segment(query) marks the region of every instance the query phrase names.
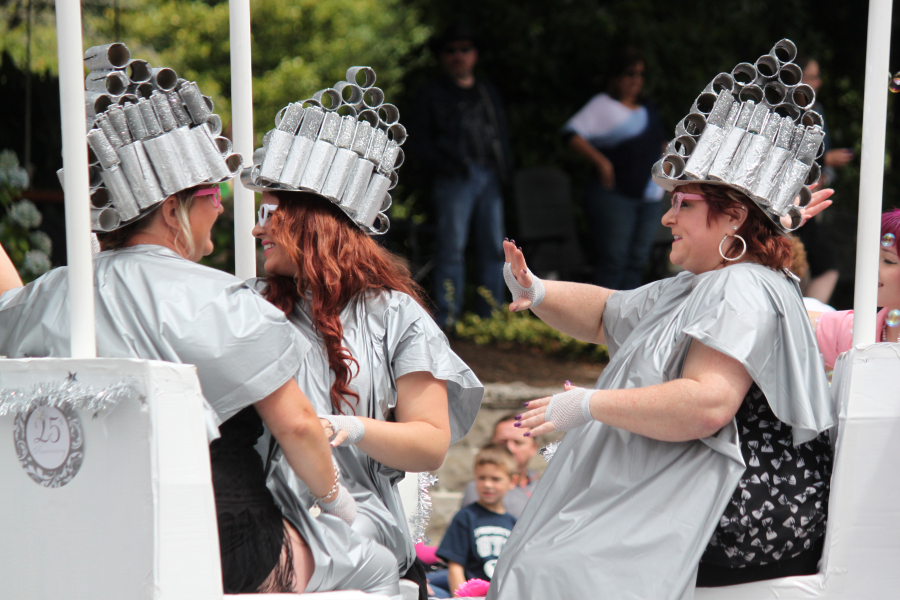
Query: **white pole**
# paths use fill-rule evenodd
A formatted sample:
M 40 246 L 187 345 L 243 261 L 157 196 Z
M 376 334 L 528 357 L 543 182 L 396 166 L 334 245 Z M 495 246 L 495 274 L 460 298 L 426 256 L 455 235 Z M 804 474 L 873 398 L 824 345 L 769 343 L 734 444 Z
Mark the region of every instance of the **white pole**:
M 241 154 L 247 167 L 253 153 L 253 122 L 250 5 L 250 0 L 229 0 L 230 39 L 232 83 L 232 129 L 234 150 Z M 238 180 L 234 182 L 235 274 L 242 279 L 248 279 L 256 276 L 256 265 L 255 242 L 251 232 L 254 224 L 255 196 L 253 192 L 243 187 Z
M 84 73 L 82 34 L 81 2 L 72 0 L 56 0 L 59 78 L 63 142 L 64 188 L 67 247 L 68 277 L 71 335 L 71 358 L 96 358 L 96 346 L 90 218 L 88 160 L 85 132 Z
M 892 0 L 871 0 L 869 4 L 865 81 L 863 127 L 860 178 L 859 207 L 854 298 L 854 318 L 853 345 L 876 343 L 876 322 L 877 282 L 884 169 L 886 119 L 888 92 Z

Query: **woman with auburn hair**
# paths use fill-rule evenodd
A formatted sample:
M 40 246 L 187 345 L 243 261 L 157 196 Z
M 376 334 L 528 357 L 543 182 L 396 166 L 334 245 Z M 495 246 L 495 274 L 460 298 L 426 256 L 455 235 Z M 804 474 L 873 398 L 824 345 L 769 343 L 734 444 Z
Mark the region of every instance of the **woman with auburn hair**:
M 442 464 L 449 445 L 466 434 L 480 405 L 484 389 L 471 371 L 450 349 L 447 339 L 424 308 L 422 292 L 400 260 L 378 244 L 336 205 L 317 194 L 293 191 L 265 191 L 258 223 L 253 231 L 264 247 L 266 278 L 256 281 L 256 289 L 286 314 L 289 320 L 316 349 L 295 377 L 309 397 L 327 430 L 344 481 L 357 502 L 358 512 L 352 528 L 390 549 L 396 555 L 401 575 L 423 584 L 424 573 L 411 572 L 416 557 L 396 485 L 406 472 L 432 471 Z M 309 497 L 304 484 L 294 476 L 282 458 L 274 455 L 269 483 L 279 490 L 278 497 L 293 493 L 295 509 L 303 510 Z

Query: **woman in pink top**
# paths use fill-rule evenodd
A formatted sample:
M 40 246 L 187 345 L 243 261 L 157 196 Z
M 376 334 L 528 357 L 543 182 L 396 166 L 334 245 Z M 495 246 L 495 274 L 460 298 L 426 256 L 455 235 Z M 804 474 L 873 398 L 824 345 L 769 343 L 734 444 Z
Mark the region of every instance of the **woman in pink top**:
M 883 342 L 898 342 L 900 327 L 889 327 L 886 323 L 886 316 L 892 309 L 900 309 L 900 262 L 897 242 L 900 238 L 900 209 L 894 209 L 883 214 L 881 231 L 882 241 L 880 252 L 877 304 L 881 309 L 877 315 L 877 339 Z M 853 310 L 821 313 L 810 312 L 816 332 L 817 341 L 827 369 L 832 370 L 839 355 L 852 346 Z

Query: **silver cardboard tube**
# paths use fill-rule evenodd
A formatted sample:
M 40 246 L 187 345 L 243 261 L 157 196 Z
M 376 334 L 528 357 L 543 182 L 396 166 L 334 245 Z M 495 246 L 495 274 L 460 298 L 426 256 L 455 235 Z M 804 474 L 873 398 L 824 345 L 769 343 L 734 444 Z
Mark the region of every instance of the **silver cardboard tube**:
M 307 137 L 299 135 L 294 137 L 281 174 L 280 182 L 296 189 L 300 186 L 300 182 L 310 157 L 315 142 Z
M 117 105 L 124 107 L 130 104 L 137 104 L 140 99 L 136 95 L 132 94 L 125 94 L 117 98 Z
M 102 167 L 96 165 L 89 167 L 89 185 L 92 192 L 96 190 L 103 185 L 102 176 Z M 64 169 L 60 169 L 58 173 L 60 174 L 60 183 L 64 186 L 61 174 Z
M 137 104 L 140 109 L 142 118 L 147 130 L 149 136 L 154 137 L 160 135 L 163 131 L 150 100 L 143 99 Z
M 179 127 L 190 126 L 192 123 L 191 118 L 186 109 L 180 95 L 176 91 L 166 93 L 167 98 L 172 112 L 175 117 Z
M 108 190 L 104 187 L 98 187 L 91 191 L 91 196 L 90 201 L 92 208 L 104 208 L 111 205 L 111 199 Z
M 378 109 L 378 114 L 382 122 L 388 126 L 393 125 L 399 122 L 399 116 L 400 118 L 399 110 L 395 105 L 388 103 L 383 103 Z
M 104 170 L 102 173 L 104 184 L 112 199 L 113 205 L 122 220 L 128 221 L 138 216 L 140 212 L 140 208 L 123 171 L 118 166 L 108 170 Z
M 779 73 L 778 80 L 787 87 L 791 87 L 801 83 L 803 74 L 801 69 L 796 63 L 787 63 L 782 65 Z
M 319 134 L 319 138 L 314 144 L 306 167 L 300 181 L 300 188 L 315 192 L 321 192 L 333 159 L 338 149 L 334 144 L 340 131 L 341 118 L 336 114 L 331 112 L 326 115 Z
M 131 136 L 135 141 L 143 139 L 149 136 L 149 133 L 146 126 L 143 121 L 143 118 L 140 107 L 136 104 L 130 104 L 124 108 L 124 110 Z
M 122 68 L 126 66 L 130 59 L 130 53 L 127 47 L 123 44 L 119 42 L 114 42 L 109 44 L 91 47 L 85 51 L 84 58 L 85 67 L 92 71 L 97 70 L 109 70 Z
M 274 183 L 282 180 L 282 171 L 294 140 L 294 134 L 277 129 L 271 131 L 271 135 L 265 157 L 261 165 L 260 176 L 263 180 Z
M 242 171 L 243 165 L 243 159 L 241 154 L 237 153 L 233 153 L 224 158 L 224 160 L 229 171 L 229 178 L 235 177 Z
M 213 137 L 213 140 L 220 153 L 223 158 L 231 154 L 233 150 L 233 145 L 232 141 L 227 138 L 221 136 Z
M 770 210 L 780 216 L 786 215 L 789 208 L 802 187 L 810 169 L 810 165 L 794 158 L 787 166 L 785 174 L 780 183 L 775 199 L 770 206 Z
M 692 137 L 688 135 L 681 135 L 683 136 L 676 137 L 673 144 L 673 148 L 674 152 L 683 157 L 689 157 L 693 151 L 697 144 L 697 141 Z
M 149 158 L 141 141 L 136 141 L 131 144 L 124 146 L 117 151 L 122 164 L 123 170 L 138 204 L 141 209 L 148 208 L 163 200 L 166 196 L 161 189 Z
M 398 145 L 402 145 L 407 140 L 407 130 L 401 123 L 396 123 L 387 127 L 387 134 L 389 139 L 396 142 Z
M 774 107 L 773 108 L 775 113 L 782 117 L 786 117 L 796 122 L 800 119 L 801 113 L 800 109 L 790 102 L 786 102 Z
M 721 144 L 708 173 L 708 178 L 717 181 L 726 181 L 735 160 L 735 155 L 740 146 L 755 109 L 755 105 L 751 100 L 742 104 L 741 109 L 733 128 L 728 132 Z
M 171 132 L 149 139 L 142 142 L 150 158 L 162 189 L 167 196 L 190 187 L 189 173 L 182 162 L 181 153 L 178 149 L 176 135 Z
M 806 129 L 799 147 L 794 154 L 795 158 L 810 166 L 818 156 L 824 137 L 824 132 L 819 126 L 814 126 Z
M 373 128 L 369 122 L 360 120 L 357 125 L 354 139 L 351 146 L 352 150 L 361 157 L 365 155 L 367 149 L 372 138 Z
M 132 83 L 138 83 L 138 84 L 150 81 L 152 74 L 150 65 L 146 60 L 136 59 L 129 60 L 126 70 L 129 78 Z
M 376 216 L 384 202 L 384 198 L 388 191 L 390 184 L 390 178 L 376 172 L 371 178 L 362 203 L 359 208 L 356 215 L 357 221 L 370 228 L 374 222 Z
M 379 126 L 380 120 L 378 116 L 376 111 L 369 109 L 359 112 L 358 117 L 359 122 L 367 122 L 371 127 L 375 128 Z
M 393 189 L 397 184 L 399 180 L 399 179 L 398 175 L 396 171 L 393 171 L 390 175 L 391 184 L 389 188 L 389 190 Z
M 95 208 L 91 207 L 91 227 L 92 231 L 108 232 L 118 228 L 121 222 L 120 218 L 116 210 L 110 207 L 106 208 Z
M 711 92 L 703 92 L 696 99 L 690 111 L 692 113 L 699 113 L 705 116 L 711 112 L 717 100 L 717 95 Z
M 712 109 L 707 117 L 707 123 L 721 127 L 726 124 L 734 102 L 732 94 L 727 91 L 723 90 L 718 96 Z
M 341 199 L 340 204 L 349 215 L 355 218 L 365 198 L 372 172 L 375 168 L 375 164 L 369 160 L 359 159 L 347 184 L 343 195 Z
M 388 141 L 377 168 L 378 173 L 388 177 L 395 169 L 398 157 L 401 151 L 400 146 L 393 141 Z
M 261 164 L 262 160 L 265 158 L 265 154 L 266 148 L 260 147 L 255 150 L 252 156 L 252 163 L 257 166 Z
M 812 88 L 807 84 L 800 84 L 793 88 L 791 95 L 791 100 L 801 111 L 811 109 L 815 103 L 815 94 Z
M 137 84 L 132 84 L 129 88 L 129 93 L 134 95 L 140 99 L 144 98 L 149 99 L 155 90 L 153 84 L 148 82 Z M 134 88 L 132 91 L 132 86 Z
M 338 148 L 333 159 L 322 189 L 321 194 L 336 203 L 341 197 L 359 158 L 357 154 L 351 150 L 344 148 Z
M 762 134 L 747 134 L 748 146 L 739 164 L 733 169 L 730 180 L 733 185 L 750 195 L 756 184 L 760 172 L 773 146 L 772 141 Z
M 346 79 L 347 81 L 355 84 L 364 89 L 373 86 L 376 80 L 376 76 L 375 72 L 371 67 L 365 66 L 353 66 L 348 69 L 346 73 Z M 360 76 L 362 76 L 362 81 L 360 81 Z
M 113 148 L 117 148 L 123 145 L 123 143 L 116 130 L 109 120 L 108 115 L 100 115 L 96 120 L 96 125 L 102 130 L 110 144 L 111 144 Z
M 756 82 L 761 85 L 776 78 L 778 75 L 780 64 L 776 57 L 770 54 L 766 54 L 759 57 L 754 65 L 757 71 L 758 75 Z
M 349 81 L 342 81 L 335 84 L 334 88 L 340 95 L 344 103 L 348 105 L 355 106 L 362 102 L 363 96 L 363 91 L 360 86 Z
M 399 148 L 398 151 L 397 156 L 395 160 L 393 169 L 395 171 L 401 167 L 405 160 L 405 154 L 402 148 Z
M 325 88 L 327 89 L 320 90 L 313 95 L 312 99 L 320 103 L 321 106 L 326 110 L 336 110 L 342 103 L 342 96 L 338 91 L 332 88 Z
M 796 45 L 789 39 L 785 38 L 775 44 L 770 51 L 770 54 L 774 56 L 782 63 L 791 63 L 796 59 L 797 53 Z
M 725 72 L 719 74 L 714 78 L 705 91 L 710 91 L 717 95 L 724 91 L 734 92 L 735 88 L 735 83 L 734 79 L 730 73 L 723 73 Z
M 824 120 L 821 114 L 815 111 L 811 110 L 804 113 L 800 121 L 801 125 L 806 127 L 819 126 L 820 128 L 824 127 Z
M 345 116 L 341 118 L 340 129 L 335 141 L 335 145 L 339 148 L 344 149 L 350 149 L 354 139 L 357 127 L 357 120 L 353 117 L 349 116 Z
M 132 139 L 126 115 L 120 106 L 110 107 L 106 114 L 109 120 L 123 144 L 131 143 Z
M 202 97 L 210 113 L 213 113 L 214 109 L 214 103 L 211 97 L 209 96 L 203 95 Z
M 791 159 L 790 151 L 775 145 L 771 150 L 765 162 L 761 168 L 754 187 L 752 191 L 752 197 L 759 203 L 765 206 L 769 206 L 775 201 L 778 188 L 785 171 L 785 167 Z
M 122 71 L 93 71 L 85 78 L 85 91 L 92 92 L 106 93 L 112 96 L 119 96 L 125 93 L 129 83 L 128 77 Z
M 814 162 L 810 165 L 810 170 L 804 183 L 805 186 L 810 186 L 815 185 L 818 181 L 821 175 L 821 169 L 818 163 Z
M 384 103 L 384 93 L 380 88 L 374 87 L 370 87 L 364 90 L 363 99 L 363 103 L 366 108 L 373 109 L 377 109 Z
M 296 133 L 301 123 L 304 112 L 302 105 L 298 103 L 293 103 L 285 107 L 285 111 L 277 126 L 278 130 L 290 133 L 292 136 Z
M 177 92 L 181 98 L 194 124 L 200 124 L 205 123 L 210 116 L 211 112 L 198 87 L 195 82 L 185 82 Z
M 222 153 L 205 126 L 199 126 L 189 130 L 193 136 L 199 150 L 206 163 L 207 168 L 209 172 L 211 181 L 221 181 L 229 177 L 229 171 Z
M 214 137 L 221 135 L 222 131 L 222 123 L 221 118 L 218 114 L 213 113 L 204 125 L 210 130 L 210 134 Z
M 120 163 L 115 149 L 101 129 L 93 129 L 87 135 L 87 140 L 89 145 L 100 162 L 104 169 L 108 169 Z
M 85 95 L 86 114 L 88 118 L 101 114 L 114 104 L 115 99 L 108 94 L 99 92 L 87 92 Z
M 343 117 L 351 117 L 356 119 L 358 115 L 358 109 L 352 105 L 347 104 L 343 104 L 334 111 L 340 116 Z
M 172 110 L 166 95 L 160 92 L 154 92 L 151 96 L 150 100 L 159 123 L 165 132 L 172 131 L 178 127 L 178 123 Z
M 725 137 L 725 129 L 708 123 L 698 141 L 697 145 L 684 168 L 684 174 L 692 179 L 705 180 L 712 165 L 718 151 Z
M 698 113 L 691 113 L 684 118 L 676 127 L 676 137 L 683 135 L 688 135 L 695 138 L 699 138 L 707 124 L 706 118 Z
M 773 107 L 783 103 L 788 93 L 787 87 L 779 81 L 769 81 L 763 89 L 764 99 L 768 105 Z
M 386 133 L 381 130 L 377 129 L 374 130 L 372 139 L 368 148 L 367 147 L 365 158 L 376 164 L 380 162 L 382 154 L 388 141 Z
M 154 86 L 155 88 L 165 92 L 174 91 L 178 82 L 178 77 L 174 70 L 166 67 L 151 68 L 151 74 L 150 81 Z
M 739 96 L 740 102 L 752 101 L 757 104 L 762 102 L 764 99 L 764 94 L 762 88 L 755 84 L 751 84 L 743 87 L 740 92 Z
M 741 86 L 742 87 L 753 83 L 757 79 L 758 75 L 755 65 L 744 62 L 735 66 L 731 73 L 736 86 Z
M 182 167 L 187 166 L 190 173 L 188 187 L 197 185 L 209 179 L 208 169 L 192 136 L 189 131 L 189 127 L 185 126 L 174 130 L 169 134 L 175 136 L 176 144 L 183 159 Z

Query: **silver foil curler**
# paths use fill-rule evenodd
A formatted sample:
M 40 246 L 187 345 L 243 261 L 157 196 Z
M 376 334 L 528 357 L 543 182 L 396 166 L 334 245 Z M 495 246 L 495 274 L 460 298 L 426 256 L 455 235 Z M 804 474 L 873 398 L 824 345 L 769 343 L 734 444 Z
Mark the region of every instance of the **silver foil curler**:
M 394 188 L 397 184 L 399 180 L 399 177 L 396 170 L 391 173 L 390 177 L 391 183 L 388 189 L 390 190 Z
M 334 144 L 337 139 L 341 125 L 341 117 L 335 113 L 329 112 L 325 116 L 317 139 L 313 147 L 306 167 L 301 178 L 299 188 L 315 192 L 321 192 L 333 159 L 337 151 L 337 147 Z
M 109 120 L 108 115 L 100 115 L 96 120 L 97 127 L 102 130 L 106 138 L 113 148 L 117 148 L 123 145 L 123 143 L 115 128 Z
M 166 196 L 171 195 L 190 186 L 190 177 L 183 163 L 176 139 L 171 131 L 158 137 L 145 140 L 143 144 L 150 158 L 162 189 Z
M 164 132 L 172 131 L 178 127 L 178 123 L 172 110 L 170 104 L 166 95 L 160 92 L 155 92 L 150 96 L 150 101 L 153 107 L 157 119 Z
M 260 176 L 262 180 L 274 183 L 282 181 L 282 171 L 284 167 L 295 138 L 293 134 L 288 132 L 276 129 L 271 131 L 272 135 L 269 140 L 266 153 L 260 169 Z
M 781 63 L 790 63 L 795 60 L 798 52 L 795 44 L 790 40 L 785 38 L 775 44 L 770 51 L 770 54 L 776 58 Z
M 110 70 L 122 68 L 126 66 L 130 59 L 130 53 L 127 47 L 123 44 L 119 42 L 104 45 L 91 47 L 85 51 L 84 58 L 85 67 L 92 71 L 97 70 Z
M 85 87 L 86 91 L 91 92 L 106 93 L 112 96 L 120 96 L 125 93 L 130 82 L 125 74 L 120 71 L 94 71 L 89 73 L 85 80 Z
M 824 128 L 824 120 L 821 114 L 813 110 L 805 111 L 800 120 L 800 124 L 806 127 L 819 126 L 820 128 Z
M 783 103 L 787 96 L 788 90 L 785 85 L 778 81 L 769 81 L 763 89 L 763 92 L 765 103 L 773 107 Z
M 209 96 L 203 95 L 202 97 L 207 107 L 210 112 L 210 114 L 212 114 L 214 110 L 214 103 L 211 97 Z
M 361 157 L 365 155 L 367 149 L 372 138 L 373 130 L 372 125 L 366 121 L 358 121 L 354 139 L 351 146 L 351 150 Z
M 800 119 L 801 115 L 800 109 L 790 102 L 786 102 L 773 107 L 775 113 L 782 117 L 787 117 L 796 122 Z
M 278 130 L 290 133 L 293 136 L 297 131 L 300 125 L 304 112 L 303 106 L 298 103 L 293 103 L 285 107 L 285 111 L 277 126 Z
M 260 147 L 255 150 L 252 156 L 252 161 L 253 165 L 257 166 L 261 165 L 262 161 L 265 157 L 266 148 Z
M 725 137 L 726 132 L 724 128 L 714 125 L 708 123 L 698 141 L 696 146 L 684 168 L 683 174 L 688 176 L 689 178 L 702 180 L 706 179 L 714 160 Z
M 681 135 L 674 139 L 671 144 L 671 151 L 667 150 L 667 154 L 677 154 L 682 157 L 689 157 L 698 143 L 692 136 L 686 135 Z
M 121 220 L 116 210 L 111 207 L 101 208 L 95 208 L 91 207 L 91 227 L 92 231 L 108 232 L 118 228 L 121 224 Z
M 146 60 L 137 59 L 133 59 L 128 62 L 126 71 L 130 82 L 138 84 L 148 82 L 151 80 L 152 73 L 150 65 Z
M 399 156 L 402 151 L 397 143 L 393 141 L 388 141 L 377 168 L 378 173 L 388 177 L 396 168 Z
M 319 103 L 322 108 L 329 111 L 337 109 L 342 103 L 342 97 L 340 92 L 332 88 L 328 88 L 318 91 L 313 95 L 312 99 Z
M 376 111 L 371 109 L 367 109 L 362 111 L 358 115 L 358 120 L 362 122 L 367 122 L 371 127 L 375 128 L 380 125 L 380 120 Z
M 393 141 L 400 145 L 404 144 L 408 135 L 405 126 L 399 123 L 395 123 L 387 128 L 386 132 L 389 140 Z
M 371 178 L 362 202 L 356 213 L 358 220 L 367 227 L 372 227 L 376 216 L 384 203 L 390 184 L 390 178 L 376 172 Z
M 734 92 L 736 85 L 733 76 L 729 73 L 724 73 L 724 72 L 717 75 L 704 90 L 704 92 L 711 92 L 717 95 L 723 91 Z
M 376 129 L 374 130 L 372 139 L 368 148 L 367 147 L 365 158 L 376 164 L 381 161 L 381 157 L 387 142 L 387 136 L 384 131 Z
M 149 136 L 148 130 L 143 120 L 143 116 L 140 108 L 138 104 L 131 104 L 123 108 L 127 120 L 128 126 L 132 139 L 136 141 L 143 139 Z
M 780 64 L 777 58 L 773 55 L 767 54 L 759 57 L 754 65 L 757 72 L 757 77 L 756 82 L 759 84 L 764 84 L 767 82 L 777 78 Z
M 154 86 L 155 88 L 165 92 L 174 91 L 178 82 L 178 78 L 174 70 L 164 67 L 151 68 L 151 74 L 150 81 Z
M 779 185 L 777 194 L 770 206 L 770 210 L 779 216 L 783 216 L 787 215 L 789 207 L 793 205 L 794 201 L 804 184 L 811 166 L 795 158 L 787 165 L 787 169 Z
M 400 116 L 399 111 L 395 105 L 388 103 L 383 103 L 378 109 L 377 113 L 382 123 L 388 126 L 398 124 Z
M 782 65 L 779 71 L 778 80 L 784 85 L 789 88 L 797 85 L 801 83 L 803 75 L 802 70 L 796 63 L 788 63 Z
M 108 191 L 102 184 L 102 179 L 101 182 L 101 186 L 91 191 L 90 202 L 92 208 L 105 208 L 110 206 L 112 201 Z
M 384 101 L 384 93 L 380 88 L 374 87 L 370 87 L 364 91 L 363 98 L 363 105 L 367 108 L 372 109 L 376 109 L 380 107 Z
M 119 137 L 123 144 L 131 143 L 132 139 L 126 115 L 121 107 L 116 106 L 111 108 L 107 111 L 106 115 Z
M 121 165 L 138 205 L 141 209 L 148 208 L 165 199 L 166 196 L 160 186 L 149 158 L 141 141 L 136 141 L 131 144 L 124 146 L 117 150 Z
M 755 65 L 746 62 L 744 63 L 740 63 L 734 67 L 731 74 L 736 85 L 733 91 L 738 92 L 738 86 L 741 87 L 754 83 L 758 76 Z
M 144 124 L 149 137 L 155 137 L 163 133 L 163 129 L 157 117 L 152 104 L 150 100 L 142 99 L 138 104 Z
M 182 166 L 182 170 L 187 165 L 189 173 L 189 187 L 197 185 L 209 179 L 209 174 L 206 164 L 194 139 L 190 132 L 190 128 L 186 126 L 177 129 L 170 133 L 174 138 L 177 147 L 183 161 Z
M 706 117 L 697 113 L 691 113 L 684 118 L 676 127 L 676 137 L 686 135 L 697 138 L 702 134 L 707 124 Z
M 148 82 L 137 84 L 131 84 L 128 88 L 127 93 L 136 96 L 139 100 L 144 98 L 149 99 L 155 90 L 153 84 Z
M 222 122 L 221 117 L 217 114 L 212 114 L 205 124 L 205 125 L 209 130 L 211 135 L 215 137 L 221 135 L 222 131 Z
M 113 205 L 123 221 L 128 221 L 133 219 L 138 216 L 140 212 L 140 208 L 123 171 L 119 166 L 103 171 L 102 175 L 105 186 L 111 196 Z
M 124 107 L 130 104 L 137 104 L 140 99 L 134 94 L 124 94 L 118 98 L 116 103 L 120 106 Z
M 172 112 L 175 117 L 179 127 L 189 126 L 192 123 L 191 118 L 186 109 L 183 101 L 180 95 L 176 91 L 166 93 L 167 98 Z
M 812 108 L 815 103 L 815 94 L 810 85 L 801 83 L 792 89 L 791 96 L 791 101 L 801 110 L 808 110 Z
M 787 117 L 781 117 L 779 128 L 774 147 L 770 151 L 766 161 L 762 167 L 752 190 L 752 198 L 764 206 L 770 206 L 774 200 L 782 177 L 785 171 L 785 167 L 791 159 L 790 148 L 794 130 L 794 125 L 791 119 Z
M 119 159 L 114 148 L 101 129 L 93 129 L 88 133 L 87 138 L 88 143 L 104 169 L 109 169 L 119 163 Z
M 764 94 L 762 89 L 759 85 L 753 84 L 743 86 L 738 96 L 741 102 L 752 101 L 756 104 L 762 103 L 764 99 Z
M 346 73 L 346 79 L 347 81 L 355 84 L 364 89 L 373 86 L 376 80 L 376 76 L 375 72 L 371 67 L 365 66 L 353 66 L 348 69 Z M 363 80 L 359 80 L 361 76 Z
M 350 117 L 344 117 L 338 137 L 337 142 L 338 149 L 333 159 L 321 191 L 322 195 L 335 202 L 341 198 L 342 194 L 359 158 L 356 152 L 350 149 L 354 139 L 358 121 Z
M 102 176 L 102 167 L 98 165 L 89 166 L 89 185 L 92 193 L 103 185 Z M 59 169 L 60 177 L 60 182 L 63 187 L 64 185 L 61 173 L 64 169 Z
M 89 92 L 85 94 L 86 117 L 91 118 L 104 112 L 115 103 L 115 99 L 105 92 Z
M 714 105 L 707 118 L 707 123 L 720 127 L 725 126 L 733 104 L 733 97 L 728 91 L 722 91 L 719 94 Z
M 751 196 L 753 191 L 756 186 L 760 173 L 774 145 L 774 141 L 776 137 L 781 118 L 773 114 L 769 114 L 767 121 L 759 133 L 751 132 L 746 136 L 747 146 L 739 164 L 733 169 L 730 183 Z
M 361 103 L 363 99 L 363 89 L 358 85 L 350 81 L 343 81 L 335 84 L 334 89 L 341 96 L 343 103 L 351 106 L 358 107 Z
M 692 106 L 690 112 L 693 113 L 699 113 L 706 116 L 711 112 L 717 100 L 717 95 L 711 92 L 704 92 L 699 95 Z
M 810 166 L 810 170 L 804 183 L 805 186 L 812 186 L 816 184 L 819 180 L 821 176 L 821 168 L 817 162 L 813 162 Z M 806 205 L 801 202 L 801 207 Z
M 301 179 L 309 161 L 320 128 L 325 116 L 324 110 L 317 106 L 311 106 L 304 109 L 304 113 L 298 133 L 294 138 L 282 172 L 280 181 L 294 188 L 299 187 Z
M 205 161 L 209 174 L 209 179 L 214 182 L 222 181 L 228 178 L 230 173 L 222 153 L 218 145 L 217 145 L 206 127 L 202 126 L 198 126 L 190 130 L 196 144 L 201 155 Z
M 358 111 L 356 107 L 347 104 L 343 104 L 334 111 L 340 116 L 343 117 L 352 117 L 356 119 L 358 115 Z
M 719 149 L 708 172 L 708 179 L 716 181 L 726 181 L 731 170 L 734 160 L 750 122 L 755 106 L 754 101 L 746 101 L 741 105 L 741 109 L 733 128 L 728 132 Z
M 237 153 L 232 153 L 225 157 L 225 162 L 229 172 L 229 177 L 236 177 L 242 171 L 243 165 L 243 159 L 241 155 Z
M 194 124 L 200 124 L 205 123 L 210 116 L 211 112 L 198 87 L 195 82 L 186 82 L 178 89 L 177 93 L 182 100 Z
M 346 185 L 344 193 L 339 204 L 351 217 L 356 217 L 364 200 L 371 176 L 375 166 L 373 162 L 361 158 L 357 161 L 352 173 Z
M 231 140 L 227 138 L 220 136 L 216 136 L 213 140 L 215 144 L 223 158 L 231 154 L 233 150 L 233 144 Z

